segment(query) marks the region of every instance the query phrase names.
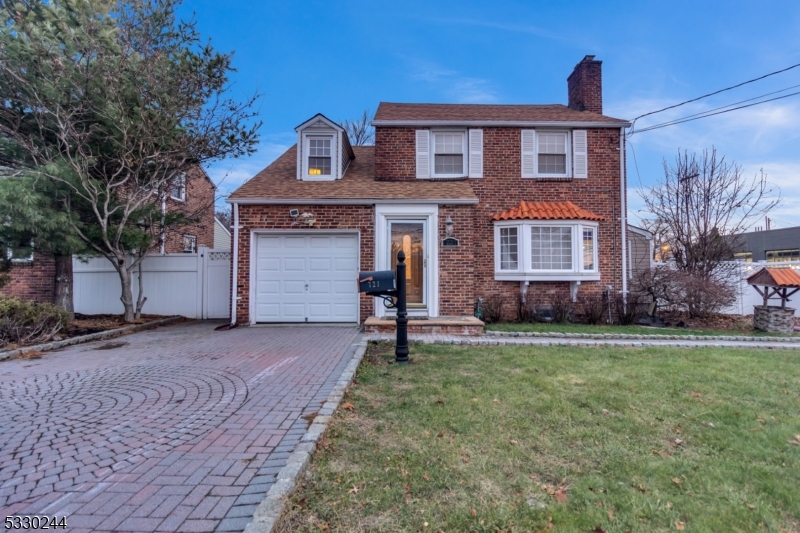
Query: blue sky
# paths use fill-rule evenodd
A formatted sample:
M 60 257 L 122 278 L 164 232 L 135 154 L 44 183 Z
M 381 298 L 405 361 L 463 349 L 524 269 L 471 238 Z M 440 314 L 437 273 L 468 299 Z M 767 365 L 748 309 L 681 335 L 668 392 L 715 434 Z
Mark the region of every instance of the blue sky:
M 194 14 L 200 30 L 220 50 L 235 51 L 234 95 L 264 94 L 259 106 L 262 122 L 260 151 L 250 159 L 222 161 L 207 170 L 225 195 L 268 164 L 295 142 L 294 127 L 319 111 L 336 121 L 357 117 L 365 108 L 374 111 L 380 101 L 470 103 L 566 103 L 566 79 L 575 64 L 588 53 L 603 61 L 605 114 L 627 119 L 777 70 L 800 62 L 800 2 L 740 1 L 713 2 L 663 1 L 616 2 L 450 1 L 428 2 L 305 2 L 187 0 L 182 9 L 183 16 Z M 629 149 L 628 179 L 631 222 L 640 216 L 641 203 L 633 188 L 654 183 L 663 175 L 662 159 L 673 159 L 679 148 L 700 151 L 715 145 L 719 153 L 740 164 L 748 176 L 763 169 L 781 192 L 783 204 L 771 214 L 775 228 L 800 225 L 800 95 L 686 124 L 634 135 L 630 140 L 635 151 L 638 173 Z M 639 128 L 800 84 L 798 69 L 641 121 Z

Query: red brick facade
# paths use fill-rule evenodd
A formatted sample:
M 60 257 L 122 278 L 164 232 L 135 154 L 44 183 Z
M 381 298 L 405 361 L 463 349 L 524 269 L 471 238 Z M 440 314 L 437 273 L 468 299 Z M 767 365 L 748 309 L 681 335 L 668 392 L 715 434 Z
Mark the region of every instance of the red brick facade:
M 54 299 L 55 283 L 55 262 L 52 257 L 35 254 L 33 261 L 23 261 L 14 264 L 9 274 L 10 282 L 0 290 L 0 295 L 17 297 L 24 300 L 52 303 Z
M 238 296 L 236 314 L 237 322 L 247 324 L 250 320 L 250 283 L 251 279 L 250 262 L 251 231 L 259 230 L 273 230 L 310 231 L 307 227 L 292 225 L 295 220 L 288 215 L 290 209 L 297 209 L 301 212 L 309 212 L 315 215 L 316 222 L 313 231 L 338 230 L 358 230 L 360 234 L 360 270 L 367 271 L 374 270 L 374 227 L 375 215 L 373 206 L 331 206 L 309 205 L 239 205 L 239 212 L 237 291 Z M 360 318 L 362 322 L 373 313 L 373 299 L 363 294 L 360 297 Z
M 187 178 L 185 202 L 169 198 L 165 204 L 168 211 L 178 210 L 197 221 L 170 229 L 166 234 L 165 253 L 183 253 L 183 235 L 187 234 L 196 236 L 196 246 L 204 245 L 213 248 L 214 242 L 214 211 L 215 189 L 213 184 L 199 169 Z M 52 303 L 54 299 L 55 283 L 55 261 L 50 257 L 35 254 L 33 261 L 15 263 L 10 272 L 10 282 L 0 290 L 0 295 L 17 297 L 26 300 Z M 159 251 L 157 246 L 155 252 Z

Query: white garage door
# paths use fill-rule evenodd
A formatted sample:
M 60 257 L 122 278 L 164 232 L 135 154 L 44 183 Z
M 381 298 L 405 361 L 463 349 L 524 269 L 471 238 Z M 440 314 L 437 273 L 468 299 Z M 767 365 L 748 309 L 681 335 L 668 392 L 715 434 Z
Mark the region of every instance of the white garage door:
M 357 284 L 358 264 L 358 235 L 293 234 L 289 235 L 257 235 L 256 262 L 256 322 L 357 322 L 359 297 Z

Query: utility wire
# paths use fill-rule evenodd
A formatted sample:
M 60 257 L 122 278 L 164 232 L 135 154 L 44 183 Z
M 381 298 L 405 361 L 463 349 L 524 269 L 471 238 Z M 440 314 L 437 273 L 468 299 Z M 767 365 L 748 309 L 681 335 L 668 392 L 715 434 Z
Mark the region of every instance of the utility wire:
M 702 118 L 706 114 L 721 110 L 741 104 L 776 94 L 778 94 L 792 89 L 800 87 L 800 83 L 786 88 L 736 102 L 723 106 L 707 110 L 691 115 L 656 125 L 670 125 L 675 122 L 679 122 L 689 118 L 698 117 Z M 642 130 L 638 130 L 639 132 L 649 128 L 648 127 Z
M 693 115 L 665 123 L 655 125 L 637 131 L 636 133 L 644 132 L 662 128 L 669 126 L 692 121 L 741 109 L 751 107 L 765 103 L 786 98 L 800 94 L 800 91 L 750 104 L 749 104 L 720 111 L 707 113 L 700 116 Z
M 641 115 L 633 119 L 631 129 L 633 130 L 636 121 L 641 118 L 655 114 L 706 98 L 730 90 L 764 79 L 768 77 L 782 73 L 800 66 L 800 63 L 798 63 L 783 69 L 769 73 L 759 77 L 742 82 L 738 84 L 715 91 L 692 99 Z

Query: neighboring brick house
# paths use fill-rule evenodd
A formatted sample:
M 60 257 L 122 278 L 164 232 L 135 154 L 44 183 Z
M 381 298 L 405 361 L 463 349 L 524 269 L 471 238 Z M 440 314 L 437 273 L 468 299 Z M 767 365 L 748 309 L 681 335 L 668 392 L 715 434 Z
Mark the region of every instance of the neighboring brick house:
M 234 217 L 233 320 L 242 323 L 277 322 L 364 322 L 367 317 L 388 315 L 380 300 L 357 294 L 356 271 L 393 269 L 397 250 L 406 251 L 409 314 L 433 317 L 471 315 L 477 297 L 508 296 L 510 315 L 517 295 L 545 304 L 557 293 L 573 295 L 626 290 L 626 188 L 624 168 L 624 130 L 630 123 L 602 115 L 601 62 L 587 55 L 568 78 L 569 105 L 380 104 L 374 118 L 375 146 L 351 147 L 343 129 L 320 113 L 296 128 L 299 142 L 230 196 Z
M 195 252 L 200 244 L 214 248 L 214 213 L 215 185 L 201 168 L 190 172 L 189 178 L 175 184 L 163 204 L 163 208 L 169 211 L 181 211 L 191 217 L 194 222 L 171 228 L 166 234 L 163 245 L 156 246 L 153 253 L 168 253 Z M 0 291 L 1 296 L 14 296 L 26 300 L 41 302 L 53 302 L 55 287 L 55 263 L 52 257 L 35 253 L 29 259 L 15 260 L 9 275 L 10 281 Z

